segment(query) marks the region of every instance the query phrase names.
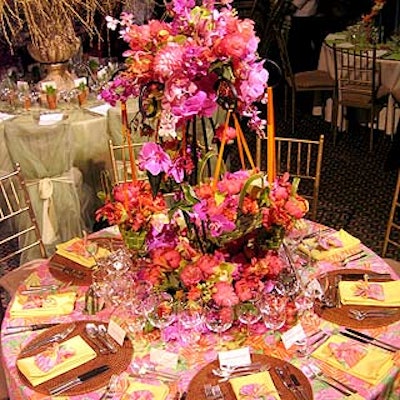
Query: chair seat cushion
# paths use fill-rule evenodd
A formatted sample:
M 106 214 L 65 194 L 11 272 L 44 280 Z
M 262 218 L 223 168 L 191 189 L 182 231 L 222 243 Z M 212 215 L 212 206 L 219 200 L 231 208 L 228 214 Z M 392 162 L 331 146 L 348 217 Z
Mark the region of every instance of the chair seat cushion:
M 319 70 L 314 70 L 310 71 L 305 71 L 297 73 L 294 75 L 296 86 L 299 88 L 325 88 L 333 90 L 335 86 L 335 81 L 327 72 Z

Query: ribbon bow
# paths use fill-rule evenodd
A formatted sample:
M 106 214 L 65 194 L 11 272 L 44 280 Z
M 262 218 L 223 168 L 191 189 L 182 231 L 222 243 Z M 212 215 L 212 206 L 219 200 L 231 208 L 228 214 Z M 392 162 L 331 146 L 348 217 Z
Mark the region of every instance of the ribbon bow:
M 135 400 L 153 400 L 154 398 L 154 396 L 152 392 L 148 390 L 136 390 L 138 391 L 134 391 L 130 396 L 130 399 Z
M 354 295 L 362 297 L 376 300 L 380 301 L 384 301 L 385 298 L 383 289 L 382 285 L 375 283 L 361 282 L 361 281 L 357 283 L 354 291 Z
M 276 400 L 275 392 L 271 390 L 268 389 L 266 385 L 256 384 L 249 384 L 241 387 L 239 393 L 241 397 L 241 399 L 246 400 Z
M 336 359 L 347 368 L 351 368 L 355 365 L 367 354 L 367 350 L 354 345 L 354 343 L 346 342 L 340 343 L 333 343 L 329 344 L 329 348 Z
M 324 250 L 329 250 L 331 246 L 332 247 L 339 248 L 339 247 L 343 247 L 343 242 L 338 238 L 334 236 L 326 236 L 324 237 L 320 237 L 317 242 L 318 242 L 318 247 Z

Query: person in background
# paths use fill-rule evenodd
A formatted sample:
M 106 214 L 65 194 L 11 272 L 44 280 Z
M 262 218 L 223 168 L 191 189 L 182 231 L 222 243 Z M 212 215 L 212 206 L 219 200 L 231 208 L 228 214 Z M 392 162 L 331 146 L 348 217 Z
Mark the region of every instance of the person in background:
M 323 39 L 325 35 L 325 30 L 323 27 L 323 20 L 322 15 L 318 13 L 318 0 L 292 0 L 292 6 L 289 10 L 292 12 L 291 19 L 291 27 L 288 39 L 288 51 L 292 69 L 294 73 L 309 70 L 313 70 L 317 68 L 319 55 Z

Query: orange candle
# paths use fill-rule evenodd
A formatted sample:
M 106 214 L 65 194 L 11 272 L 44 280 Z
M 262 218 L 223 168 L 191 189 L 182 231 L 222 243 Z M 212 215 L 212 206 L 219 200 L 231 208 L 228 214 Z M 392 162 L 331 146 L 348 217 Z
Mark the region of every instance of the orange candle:
M 132 141 L 130 133 L 130 129 L 128 125 L 128 118 L 127 113 L 126 102 L 121 102 L 121 117 L 122 129 L 123 143 L 128 143 L 128 148 L 132 178 L 133 181 L 136 181 L 136 169 L 135 158 L 133 150 Z M 124 166 L 124 176 L 125 182 L 127 179 L 127 172 L 125 167 L 125 163 L 123 161 Z M 124 156 L 125 158 L 125 151 L 122 152 L 123 160 L 125 161 Z
M 269 183 L 273 183 L 275 179 L 276 175 L 276 167 L 275 144 L 275 125 L 274 112 L 273 95 L 273 91 L 271 87 L 268 87 L 267 90 L 268 97 L 267 110 L 267 117 L 268 121 L 267 128 L 267 137 L 268 141 L 267 148 L 267 171 L 268 179 Z

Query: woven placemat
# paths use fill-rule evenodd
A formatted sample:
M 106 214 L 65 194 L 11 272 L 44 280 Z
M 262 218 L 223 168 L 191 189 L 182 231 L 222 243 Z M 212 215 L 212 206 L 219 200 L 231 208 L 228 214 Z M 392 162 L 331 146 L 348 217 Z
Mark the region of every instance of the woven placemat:
M 383 317 L 369 317 L 360 321 L 350 317 L 348 313 L 350 309 L 356 309 L 362 311 L 373 310 L 377 310 L 377 306 L 351 305 L 342 305 L 339 307 L 327 308 L 322 306 L 316 302 L 315 311 L 319 316 L 325 320 L 341 325 L 354 328 L 374 328 L 389 325 L 399 320 L 400 320 L 400 309 L 396 308 L 398 312 L 392 315 L 388 315 Z M 362 270 L 358 269 L 340 269 L 327 273 L 326 275 L 329 281 L 333 281 L 336 275 L 356 274 L 373 273 L 373 271 Z M 379 309 L 383 309 L 383 307 L 379 307 Z
M 82 286 L 89 286 L 92 282 L 92 270 L 77 263 L 56 253 L 49 259 L 49 270 L 53 277 L 58 280 L 65 283 L 71 283 L 71 285 Z
M 122 347 L 116 344 L 118 351 L 114 354 L 110 353 L 104 355 L 100 354 L 87 337 L 85 333 L 85 325 L 90 322 L 99 324 L 99 321 L 80 321 L 75 323 L 76 327 L 66 340 L 76 335 L 80 335 L 97 353 L 97 357 L 82 365 L 39 385 L 34 387 L 30 383 L 24 375 L 19 371 L 19 375 L 22 382 L 29 387 L 38 392 L 44 394 L 49 394 L 49 390 L 65 382 L 102 365 L 108 365 L 110 369 L 98 376 L 88 380 L 79 385 L 64 392 L 63 395 L 77 395 L 91 392 L 107 385 L 111 375 L 121 373 L 127 369 L 131 361 L 133 353 L 132 342 L 126 338 Z M 53 327 L 44 332 L 28 344 L 33 344 L 40 340 L 50 337 L 56 333 L 64 331 L 71 323 L 66 324 L 61 324 Z M 25 353 L 24 358 L 28 357 L 43 351 L 45 347 Z
M 312 400 L 313 396 L 312 388 L 308 379 L 300 370 L 291 364 L 283 360 L 273 357 L 257 354 L 252 354 L 252 362 L 259 362 L 266 366 L 269 366 L 269 372 L 276 388 L 282 400 L 296 400 L 299 398 L 284 385 L 275 371 L 275 367 L 283 368 L 287 367 L 290 373 L 294 374 L 298 380 L 307 399 Z M 188 387 L 186 400 L 206 400 L 204 385 L 209 384 L 214 385 L 219 384 L 223 393 L 225 400 L 236 400 L 236 397 L 229 382 L 230 381 L 218 383 L 219 377 L 212 374 L 212 369 L 219 367 L 219 361 L 215 360 L 201 369 L 192 379 Z

